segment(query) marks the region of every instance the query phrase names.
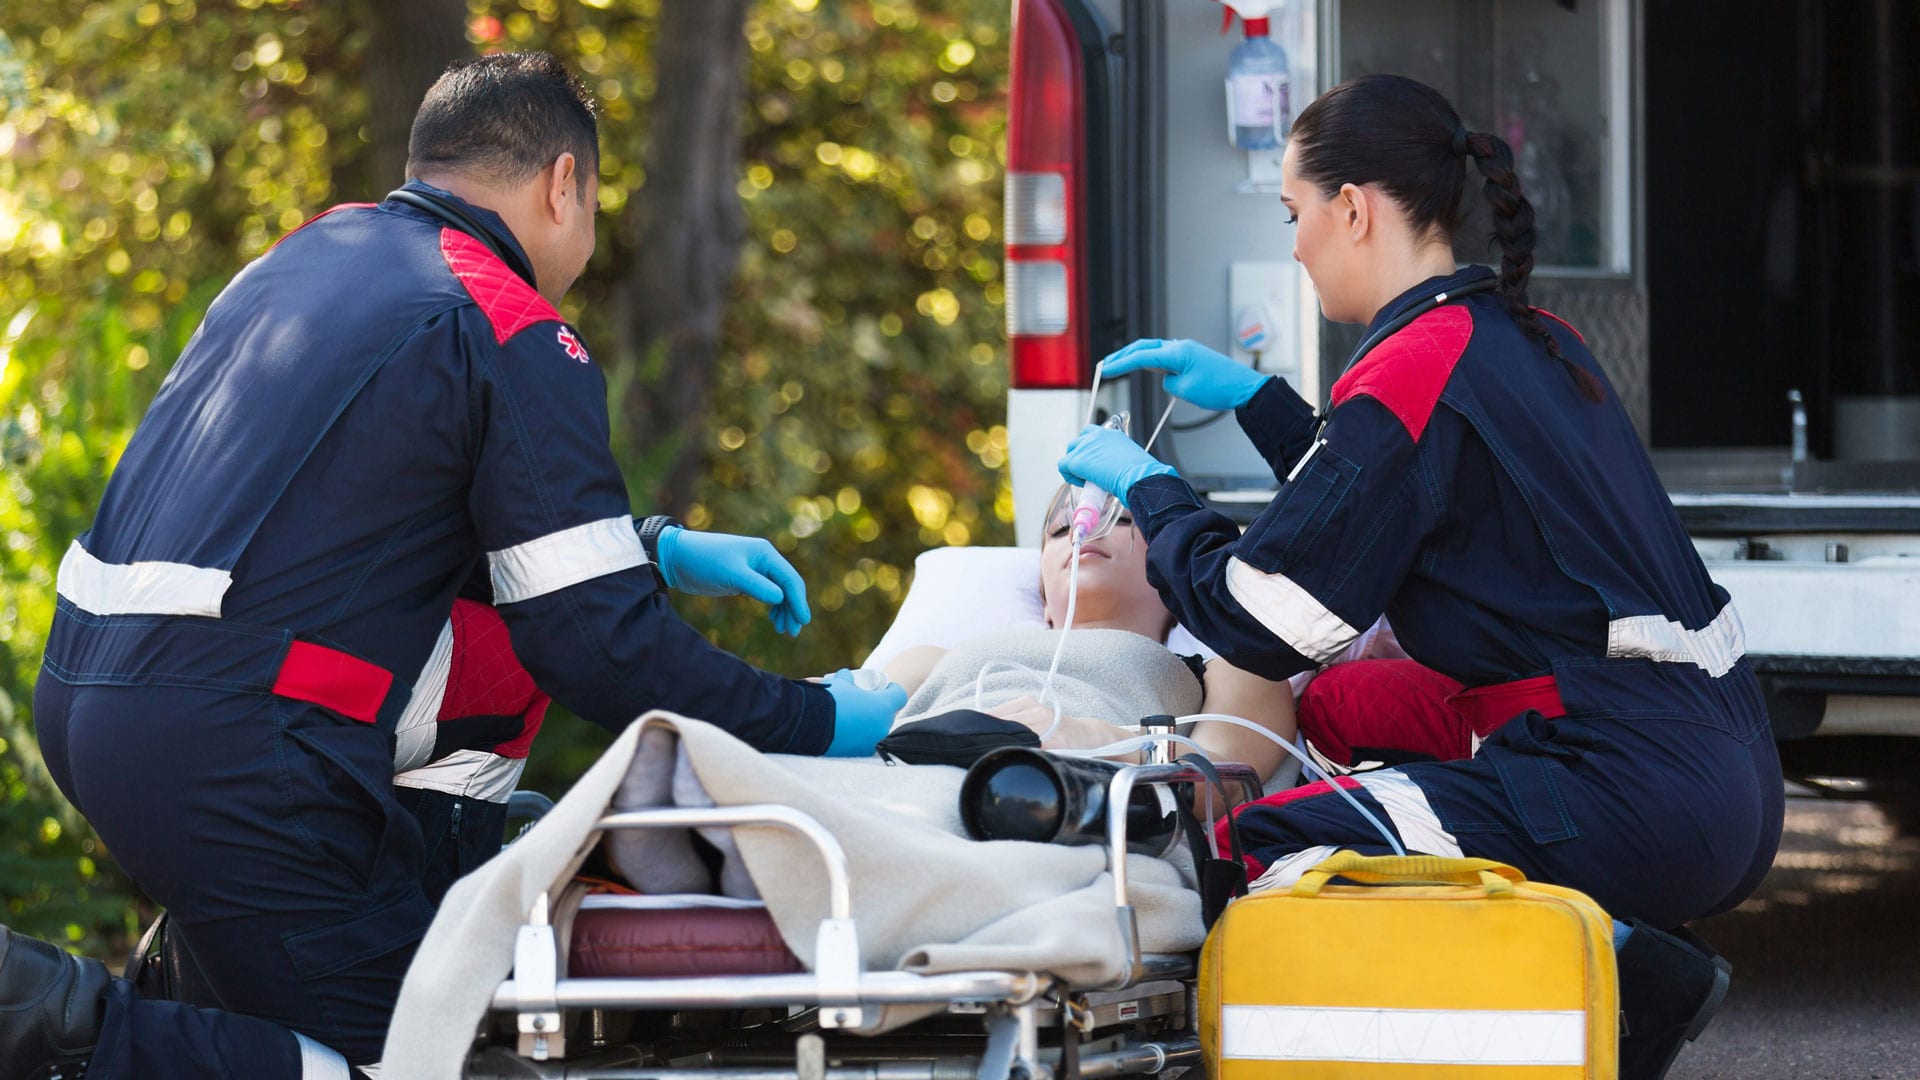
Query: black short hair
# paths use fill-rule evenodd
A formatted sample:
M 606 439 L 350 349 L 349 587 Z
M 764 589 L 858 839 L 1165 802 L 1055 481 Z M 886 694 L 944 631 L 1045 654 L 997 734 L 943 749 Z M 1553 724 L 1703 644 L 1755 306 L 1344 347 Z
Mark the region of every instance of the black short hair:
M 433 168 L 461 171 L 495 184 L 511 185 L 524 182 L 564 152 L 572 152 L 579 163 L 579 193 L 584 198 L 588 176 L 599 169 L 595 102 L 584 84 L 553 55 L 543 52 L 495 53 L 452 63 L 427 92 L 411 126 L 407 172 L 410 178 Z

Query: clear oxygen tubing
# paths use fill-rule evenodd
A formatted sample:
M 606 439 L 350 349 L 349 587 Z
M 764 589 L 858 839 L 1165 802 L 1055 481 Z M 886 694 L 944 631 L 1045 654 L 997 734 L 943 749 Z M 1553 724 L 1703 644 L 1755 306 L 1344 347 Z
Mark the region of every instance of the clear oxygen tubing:
M 1039 735 L 1043 742 L 1057 731 L 1063 720 L 1062 705 L 1052 688 L 1067 640 L 1067 631 L 1071 629 L 1077 598 L 1077 576 L 1081 543 L 1076 540 L 1073 544 L 1073 553 L 1070 557 L 1068 604 L 1059 639 L 1049 667 L 1044 674 L 1023 664 L 1011 661 L 991 661 L 983 665 L 976 677 L 973 708 L 977 711 L 985 711 L 985 679 L 996 670 L 1021 671 L 1033 676 L 1040 687 L 1038 699 L 1040 703 L 1051 707 L 1053 715 L 1050 725 Z
M 1175 723 L 1221 722 L 1251 730 L 1273 741 L 1301 762 L 1304 775 L 1309 770 L 1324 781 L 1378 831 L 1397 855 L 1406 855 L 1405 849 L 1395 834 L 1307 755 L 1292 743 L 1261 725 L 1240 717 L 1218 713 L 1201 713 L 1177 717 Z M 1102 758 L 1130 752 L 1157 742 L 1169 742 L 1184 745 L 1211 758 L 1210 753 L 1188 737 L 1175 734 L 1146 733 L 1093 749 L 1049 751 L 1063 756 Z
M 1215 721 L 1241 727 L 1259 734 L 1273 742 L 1302 763 L 1303 774 L 1315 774 L 1377 830 L 1396 855 L 1405 855 L 1406 851 L 1396 835 L 1331 775 L 1310 759 L 1308 755 L 1292 743 L 1263 726 L 1241 717 L 1218 713 L 1201 713 L 1178 717 L 1176 723 Z
M 1011 661 L 991 661 L 982 667 L 976 678 L 973 709 L 984 713 L 985 678 L 995 670 L 1014 670 L 1026 673 L 1042 686 L 1040 701 L 1044 705 L 1050 695 L 1051 673 L 1043 673 L 1026 665 Z M 1052 734 L 1061 722 L 1061 706 L 1057 699 L 1052 701 L 1053 719 L 1042 738 Z M 1057 648 L 1055 659 L 1056 667 L 1059 653 Z
M 1093 377 L 1089 394 L 1089 407 L 1083 427 L 1093 423 L 1097 407 L 1097 395 L 1102 379 L 1105 359 L 1095 363 Z M 1166 406 L 1147 440 L 1143 445 L 1143 449 L 1150 450 L 1177 403 L 1177 399 L 1170 396 Z
M 1099 538 L 1111 530 L 1118 516 L 1120 505 L 1115 496 L 1084 480 L 1071 517 L 1071 525 L 1075 539 L 1085 541 Z M 1098 391 L 1102 381 L 1105 360 L 1095 364 L 1089 395 L 1088 412 L 1083 426 L 1091 426 L 1098 407 Z M 1143 450 L 1150 450 L 1167 421 L 1176 402 L 1171 397 L 1144 445 Z M 1125 410 L 1112 414 L 1103 426 L 1124 432 L 1128 431 L 1128 414 Z
M 1084 541 L 1081 537 L 1072 540 L 1072 549 L 1070 555 L 1068 603 L 1058 643 L 1043 682 L 1040 700 L 1045 704 L 1052 704 L 1053 718 L 1047 729 L 1040 736 L 1042 743 L 1056 732 L 1062 723 L 1062 705 L 1053 690 L 1053 683 L 1059 667 L 1073 622 L 1077 599 L 1077 582 L 1081 551 Z
M 1070 558 L 1068 603 L 1058 644 L 1044 677 L 1022 664 L 997 661 L 983 666 L 976 679 L 974 709 L 983 711 L 985 678 L 993 671 L 1002 669 L 1026 671 L 1040 680 L 1039 702 L 1052 707 L 1053 719 L 1040 737 L 1043 742 L 1057 731 L 1063 720 L 1061 703 L 1053 692 L 1053 683 L 1063 656 L 1068 633 L 1072 628 L 1077 602 L 1077 585 L 1081 546 L 1099 530 L 1098 525 L 1107 516 L 1096 508 L 1113 497 L 1088 482 L 1075 510 L 1070 528 L 1070 538 L 1073 548 Z M 1095 363 L 1086 424 L 1092 425 L 1105 360 Z M 1171 398 L 1143 449 L 1150 449 L 1169 417 L 1177 400 Z M 1109 427 L 1118 419 L 1120 430 L 1125 431 L 1126 413 L 1120 413 L 1109 419 Z M 1094 521 L 1082 525 L 1090 516 Z

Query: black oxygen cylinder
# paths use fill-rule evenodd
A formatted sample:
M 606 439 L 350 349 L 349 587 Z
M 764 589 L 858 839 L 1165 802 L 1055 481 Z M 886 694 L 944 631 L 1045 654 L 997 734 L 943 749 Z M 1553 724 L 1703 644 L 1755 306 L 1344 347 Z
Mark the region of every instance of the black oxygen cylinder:
M 977 840 L 1018 840 L 1075 845 L 1102 845 L 1106 844 L 1109 784 L 1121 766 L 1107 761 L 1059 756 L 1028 748 L 1014 747 L 992 751 L 970 767 L 961 787 L 960 814 L 968 835 Z M 1128 850 L 1157 857 L 1168 853 L 1181 834 L 1173 793 L 1164 785 L 1135 786 L 1128 804 Z

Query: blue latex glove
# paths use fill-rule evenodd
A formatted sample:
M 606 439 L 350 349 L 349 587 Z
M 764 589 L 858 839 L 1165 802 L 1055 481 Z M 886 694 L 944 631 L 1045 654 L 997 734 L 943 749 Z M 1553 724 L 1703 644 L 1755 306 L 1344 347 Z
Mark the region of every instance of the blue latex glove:
M 1059 473 L 1068 484 L 1075 485 L 1090 482 L 1116 497 L 1131 510 L 1128 494 L 1132 486 L 1148 476 L 1160 474 L 1178 475 L 1173 467 L 1157 460 L 1123 432 L 1095 425 L 1087 425 L 1070 444 L 1057 466 Z
M 656 542 L 660 570 L 670 588 L 692 595 L 709 596 L 747 595 L 772 607 L 770 618 L 778 632 L 794 637 L 811 618 L 802 577 L 769 541 L 759 538 L 700 532 L 674 527 L 663 531 Z
M 1102 378 L 1112 378 L 1141 369 L 1154 369 L 1169 373 L 1162 383 L 1167 392 L 1202 408 L 1222 411 L 1235 409 L 1243 405 L 1271 378 L 1191 340 L 1140 339 L 1109 355 L 1102 363 Z
M 823 680 L 835 703 L 835 730 L 826 756 L 847 757 L 864 757 L 873 755 L 879 741 L 888 734 L 895 716 L 909 698 L 906 689 L 877 672 L 856 673 L 842 668 Z M 879 689 L 865 689 L 859 683 L 863 679 L 884 683 Z

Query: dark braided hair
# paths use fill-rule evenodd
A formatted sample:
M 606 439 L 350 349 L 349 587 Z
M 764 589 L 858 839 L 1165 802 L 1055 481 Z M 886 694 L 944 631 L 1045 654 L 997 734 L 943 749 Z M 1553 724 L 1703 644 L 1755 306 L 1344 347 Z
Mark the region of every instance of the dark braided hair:
M 1330 198 L 1345 184 L 1378 184 L 1405 212 L 1417 233 L 1433 233 L 1449 244 L 1462 219 L 1466 173 L 1461 158 L 1470 156 L 1481 173 L 1502 255 L 1497 291 L 1520 330 L 1566 368 L 1584 398 L 1597 403 L 1604 399 L 1600 382 L 1589 372 L 1564 354 L 1527 299 L 1527 285 L 1533 268 L 1534 210 L 1521 190 L 1510 146 L 1492 133 L 1468 133 L 1450 103 L 1435 89 L 1405 76 L 1376 73 L 1345 82 L 1315 100 L 1296 119 L 1291 132 L 1297 174 Z

